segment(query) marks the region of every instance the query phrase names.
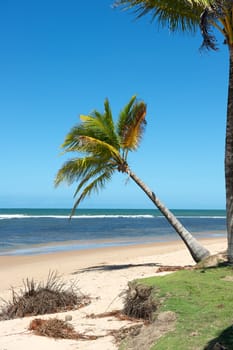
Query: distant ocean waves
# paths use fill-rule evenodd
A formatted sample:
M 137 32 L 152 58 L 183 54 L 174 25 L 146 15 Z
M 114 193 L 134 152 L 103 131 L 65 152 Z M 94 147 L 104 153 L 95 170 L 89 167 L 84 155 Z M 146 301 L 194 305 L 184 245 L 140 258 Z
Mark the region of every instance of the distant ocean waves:
M 66 215 L 34 215 L 14 214 L 8 214 L 10 215 L 4 214 L 0 215 L 0 220 L 19 219 L 25 219 L 34 218 L 32 219 L 39 218 L 45 218 L 64 219 L 70 219 L 70 216 Z M 122 215 L 118 215 L 76 215 L 72 216 L 72 219 L 94 219 L 113 218 L 154 218 L 154 216 L 152 215 Z
M 115 246 L 155 242 L 163 242 L 171 240 L 179 239 L 178 235 L 157 210 L 135 210 L 131 209 L 125 210 L 93 210 L 86 210 L 82 209 L 78 210 L 72 220 L 69 220 L 70 211 L 67 209 L 0 209 L 0 255 L 12 255 L 39 254 L 64 250 L 85 249 L 109 246 Z M 221 210 L 173 210 L 174 214 L 178 217 L 185 227 L 197 237 L 214 237 L 226 235 L 226 224 L 225 211 Z

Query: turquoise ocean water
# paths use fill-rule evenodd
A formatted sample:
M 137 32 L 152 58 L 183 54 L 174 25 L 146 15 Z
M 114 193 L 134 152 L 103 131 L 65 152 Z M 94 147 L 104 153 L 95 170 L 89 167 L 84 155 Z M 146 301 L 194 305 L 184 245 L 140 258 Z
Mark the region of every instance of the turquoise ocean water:
M 138 209 L 81 209 L 77 210 L 75 216 L 69 221 L 70 209 L 0 209 L 0 255 L 27 255 L 40 254 L 59 251 L 81 249 L 88 249 L 101 247 L 126 245 L 155 242 L 165 242 L 171 240 L 181 239 L 179 237 L 158 210 Z M 224 210 L 172 210 L 173 212 L 186 228 L 197 238 L 221 237 L 226 235 L 226 219 Z

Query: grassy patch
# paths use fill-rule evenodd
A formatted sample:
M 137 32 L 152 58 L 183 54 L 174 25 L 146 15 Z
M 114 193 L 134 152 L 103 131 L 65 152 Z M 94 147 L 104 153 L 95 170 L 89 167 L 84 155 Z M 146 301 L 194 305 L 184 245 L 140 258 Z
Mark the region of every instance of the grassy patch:
M 186 350 L 213 349 L 213 344 L 220 343 L 228 349 L 233 349 L 233 313 L 232 309 L 233 301 L 233 269 L 229 267 L 223 267 L 219 268 L 212 268 L 204 270 L 182 271 L 163 276 L 144 279 L 139 281 L 149 286 L 155 287 L 156 297 L 163 299 L 160 311 L 172 311 L 176 313 L 177 320 L 175 330 L 160 338 L 155 345 L 151 347 L 151 350 L 174 350 L 172 349 Z

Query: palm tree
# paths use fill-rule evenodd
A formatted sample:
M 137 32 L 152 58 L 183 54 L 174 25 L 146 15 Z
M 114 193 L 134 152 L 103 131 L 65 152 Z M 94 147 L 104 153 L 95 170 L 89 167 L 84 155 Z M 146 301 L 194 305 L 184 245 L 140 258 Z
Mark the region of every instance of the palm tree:
M 233 0 L 227 0 L 161 0 L 117 0 L 114 6 L 121 6 L 126 9 L 135 11 L 137 18 L 150 14 L 153 22 L 155 19 L 161 27 L 168 27 L 170 31 L 174 32 L 179 31 L 189 32 L 193 33 L 200 29 L 203 37 L 201 49 L 214 50 L 218 49 L 215 33 L 219 32 L 223 35 L 224 43 L 228 46 L 229 52 L 229 80 L 228 91 L 227 114 L 225 148 L 225 176 L 226 198 L 227 229 L 228 245 L 228 262 L 233 265 Z
M 75 157 L 65 163 L 57 173 L 55 181 L 56 186 L 64 181 L 71 184 L 77 181 L 78 185 L 74 195 L 78 197 L 71 213 L 71 217 L 81 201 L 93 192 L 105 187 L 106 183 L 110 181 L 113 174 L 117 171 L 127 174 L 145 193 L 161 212 L 180 236 L 186 245 L 195 261 L 198 262 L 209 255 L 208 250 L 201 246 L 196 240 L 182 225 L 173 214 L 163 205 L 155 194 L 133 173 L 128 164 L 127 160 L 129 151 L 135 151 L 139 146 L 145 127 L 146 106 L 144 102 L 137 102 L 134 95 L 129 102 L 120 113 L 118 123 L 114 124 L 110 107 L 107 99 L 104 104 L 104 113 L 102 114 L 96 110 L 88 116 L 80 115 L 81 123 L 73 127 L 66 137 L 62 147 L 65 153 L 70 152 L 75 152 L 82 153 L 83 157 Z

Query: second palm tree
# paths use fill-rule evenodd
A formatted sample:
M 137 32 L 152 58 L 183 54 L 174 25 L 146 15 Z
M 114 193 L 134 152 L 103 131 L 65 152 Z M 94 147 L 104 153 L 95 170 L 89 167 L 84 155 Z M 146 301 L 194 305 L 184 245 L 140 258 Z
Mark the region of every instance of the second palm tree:
M 95 110 L 92 114 L 87 116 L 80 115 L 81 123 L 73 127 L 66 137 L 62 147 L 65 153 L 70 152 L 77 152 L 82 156 L 73 158 L 65 163 L 58 172 L 55 181 L 56 186 L 64 181 L 70 184 L 77 182 L 78 184 L 74 197 L 78 196 L 70 216 L 72 216 L 76 208 L 83 199 L 94 191 L 97 191 L 105 186 L 107 182 L 111 180 L 112 176 L 116 171 L 126 173 L 145 193 L 165 217 L 179 235 L 187 247 L 195 262 L 199 262 L 209 255 L 209 251 L 201 245 L 181 223 L 168 208 L 165 207 L 158 198 L 131 170 L 128 164 L 128 152 L 136 150 L 139 146 L 145 128 L 146 106 L 145 102 L 138 102 L 134 95 L 129 102 L 120 113 L 117 123 L 114 123 L 108 99 L 104 104 L 104 114 Z

